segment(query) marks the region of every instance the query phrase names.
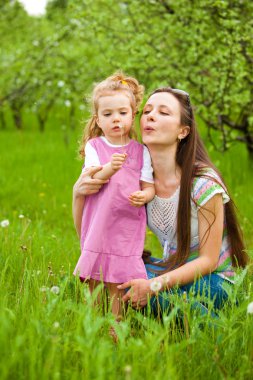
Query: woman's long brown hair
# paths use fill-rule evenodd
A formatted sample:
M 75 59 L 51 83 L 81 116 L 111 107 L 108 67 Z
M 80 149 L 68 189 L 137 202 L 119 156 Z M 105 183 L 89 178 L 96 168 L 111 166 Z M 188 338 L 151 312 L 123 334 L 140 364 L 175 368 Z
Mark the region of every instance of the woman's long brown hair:
M 190 133 L 179 143 L 176 155 L 176 162 L 181 169 L 181 176 L 179 202 L 177 216 L 177 251 L 167 261 L 160 263 L 160 267 L 167 267 L 164 271 L 158 270 L 160 274 L 167 272 L 173 268 L 183 265 L 187 260 L 190 254 L 191 230 L 191 206 L 192 194 L 192 187 L 194 178 L 205 175 L 202 170 L 205 168 L 212 168 L 217 174 L 223 180 L 218 170 L 213 164 L 208 156 L 207 152 L 196 128 L 196 124 L 190 100 L 189 95 L 183 91 L 166 87 L 155 90 L 151 95 L 162 92 L 166 92 L 171 94 L 179 101 L 181 109 L 181 125 L 190 127 Z M 225 204 L 225 215 L 226 225 L 231 251 L 231 258 L 233 266 L 245 267 L 248 261 L 248 257 L 245 248 L 241 229 L 238 222 L 235 210 L 234 204 L 230 196 L 230 201 Z M 217 182 L 216 178 L 210 178 L 214 181 Z M 145 261 L 149 262 L 148 257 Z

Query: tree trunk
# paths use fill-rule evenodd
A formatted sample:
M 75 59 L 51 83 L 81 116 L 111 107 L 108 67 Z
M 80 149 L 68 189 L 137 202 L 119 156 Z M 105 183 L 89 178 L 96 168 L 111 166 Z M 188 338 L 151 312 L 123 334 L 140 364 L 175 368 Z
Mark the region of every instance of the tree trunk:
M 6 129 L 6 123 L 3 110 L 1 108 L 0 111 L 0 123 L 1 129 Z
M 37 114 L 39 126 L 39 130 L 42 134 L 45 130 L 45 118 L 43 118 L 39 113 Z
M 70 126 L 71 130 L 75 130 L 76 125 L 75 114 L 75 107 L 71 105 L 70 114 L 69 113 L 70 121 Z
M 16 128 L 19 130 L 23 129 L 22 117 L 21 112 L 21 107 L 20 107 L 16 104 L 11 104 L 11 111 L 12 109 L 14 123 Z

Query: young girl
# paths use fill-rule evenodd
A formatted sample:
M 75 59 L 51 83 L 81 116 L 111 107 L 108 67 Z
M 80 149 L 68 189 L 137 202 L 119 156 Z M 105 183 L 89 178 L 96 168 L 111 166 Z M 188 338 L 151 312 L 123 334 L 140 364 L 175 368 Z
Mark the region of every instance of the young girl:
M 102 166 L 101 170 L 96 173 L 93 178 L 109 181 L 102 187 L 98 193 L 90 195 L 85 198 L 85 205 L 81 202 L 79 208 L 83 209 L 80 235 L 81 239 L 81 255 L 74 272 L 80 276 L 81 280 L 88 280 L 91 292 L 102 280 L 108 289 L 112 304 L 112 311 L 118 318 L 121 313 L 121 291 L 117 289 L 117 285 L 135 278 L 147 279 L 145 267 L 142 260 L 146 226 L 146 214 L 144 204 L 153 199 L 155 192 L 154 188 L 151 161 L 147 148 L 131 138 L 134 118 L 142 99 L 143 88 L 134 78 L 126 77 L 122 74 L 115 74 L 102 82 L 94 88 L 92 100 L 93 108 L 93 116 L 87 124 L 80 153 L 85 157 L 84 170 L 92 166 Z

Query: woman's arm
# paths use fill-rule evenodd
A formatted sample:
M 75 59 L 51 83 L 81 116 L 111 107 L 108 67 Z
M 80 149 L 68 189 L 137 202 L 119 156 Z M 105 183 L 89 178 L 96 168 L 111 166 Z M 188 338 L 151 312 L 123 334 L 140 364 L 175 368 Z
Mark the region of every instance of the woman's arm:
M 85 196 L 97 193 L 104 184 L 108 182 L 107 180 L 97 179 L 91 178 L 102 169 L 101 165 L 100 167 L 91 167 L 83 171 L 74 185 L 73 190 L 73 195 L 72 210 L 74 223 L 77 233 L 80 239 L 81 231 L 81 226 L 83 209 L 85 200 Z
M 167 289 L 177 285 L 182 285 L 190 283 L 200 276 L 204 276 L 214 271 L 217 266 L 221 247 L 223 230 L 224 215 L 224 211 L 221 194 L 217 194 L 208 201 L 202 209 L 198 212 L 199 234 L 200 247 L 199 252 L 199 258 L 187 263 L 176 269 L 155 278 L 155 281 L 161 282 L 161 289 Z M 133 305 L 141 307 L 145 306 L 147 302 L 147 296 L 153 294 L 150 289 L 151 280 L 133 280 L 120 286 L 121 289 L 131 288 L 125 295 L 122 300 L 127 301 L 131 299 Z M 209 233 L 207 232 L 209 228 Z

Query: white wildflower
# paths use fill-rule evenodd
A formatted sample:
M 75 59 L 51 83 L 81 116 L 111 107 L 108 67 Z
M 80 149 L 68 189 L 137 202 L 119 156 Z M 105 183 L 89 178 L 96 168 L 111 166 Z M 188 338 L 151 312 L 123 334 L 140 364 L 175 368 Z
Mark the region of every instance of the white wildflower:
M 253 302 L 252 302 L 248 304 L 247 309 L 247 313 L 249 314 L 253 314 Z
M 60 288 L 57 286 L 52 286 L 50 290 L 51 292 L 55 294 L 59 294 L 60 292 Z
M 19 216 L 19 219 L 23 219 L 24 217 L 23 213 L 22 215 L 21 213 Z
M 57 86 L 58 84 L 58 87 L 62 88 L 65 84 L 65 82 L 63 81 L 58 81 Z
M 126 365 L 124 368 L 124 370 L 127 375 L 131 374 L 132 370 L 132 367 L 130 365 Z
M 156 292 L 160 291 L 162 287 L 162 283 L 160 281 L 154 280 L 153 280 L 150 285 L 150 289 L 154 292 Z
M 70 100 L 65 100 L 64 104 L 65 104 L 66 107 L 70 107 L 71 105 L 71 104 Z
M 53 324 L 53 326 L 56 330 L 57 329 L 60 327 L 60 323 L 57 321 L 56 320 Z
M 49 290 L 49 288 L 45 286 L 43 286 L 39 289 L 41 292 L 45 292 Z
M 5 219 L 6 220 L 2 220 L 0 223 L 1 227 L 4 228 L 8 227 L 10 223 L 9 220 Z

